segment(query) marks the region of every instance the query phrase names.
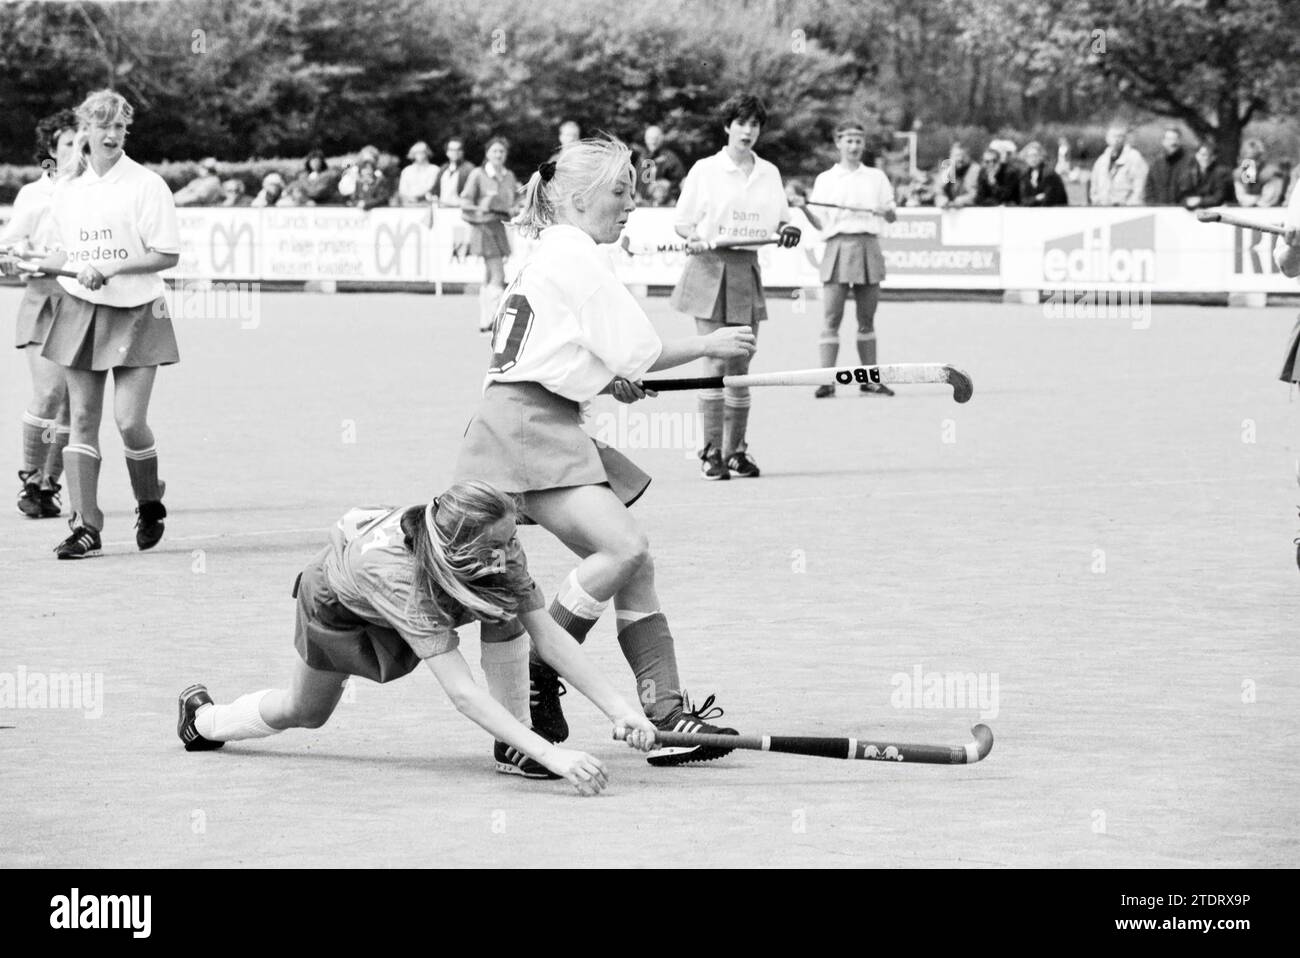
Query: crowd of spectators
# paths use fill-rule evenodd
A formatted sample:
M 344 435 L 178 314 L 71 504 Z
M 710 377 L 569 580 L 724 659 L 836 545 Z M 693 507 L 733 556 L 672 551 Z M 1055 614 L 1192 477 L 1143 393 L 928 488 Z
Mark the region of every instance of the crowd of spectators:
M 885 167 L 895 182 L 899 205 L 956 208 L 972 206 L 1182 206 L 1191 210 L 1214 206 L 1275 207 L 1284 205 L 1293 182 L 1292 163 L 1267 159 L 1261 140 L 1245 140 L 1234 168 L 1217 156 L 1215 144 L 1207 139 L 1189 150 L 1178 127 L 1166 128 L 1156 155 L 1145 156 L 1131 144 L 1128 125 L 1116 122 L 1107 129 L 1105 150 L 1089 166 L 1074 157 L 1068 140 L 1058 140 L 1055 163 L 1042 143 L 1033 140 L 1020 149 L 1011 139 L 991 139 L 976 162 L 964 143 L 954 143 L 947 158 L 932 172 Z M 371 145 L 362 148 L 353 162 L 334 168 L 319 149 L 309 153 L 300 172 L 290 180 L 275 172 L 265 175 L 259 192 L 250 197 L 241 179 L 220 180 L 216 158 L 202 159 L 198 176 L 174 194 L 177 206 L 287 206 L 344 205 L 367 209 L 383 206 L 460 208 L 475 165 L 466 160 L 464 139 L 453 136 L 444 142 L 444 157 L 440 162 L 427 142 L 418 141 L 408 149 L 406 166 Z M 660 126 L 650 125 L 635 150 L 637 200 L 641 206 L 674 206 L 687 167 Z M 580 125 L 568 119 L 557 130 L 558 145 L 581 138 Z

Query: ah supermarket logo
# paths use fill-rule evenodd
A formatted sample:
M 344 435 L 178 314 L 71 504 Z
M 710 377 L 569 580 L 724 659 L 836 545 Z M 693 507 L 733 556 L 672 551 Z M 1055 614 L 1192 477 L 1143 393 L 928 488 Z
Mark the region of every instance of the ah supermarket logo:
M 1101 225 L 1045 242 L 1043 253 L 1043 278 L 1050 283 L 1096 282 L 1115 283 L 1153 283 L 1155 279 L 1155 215 L 1147 215 L 1131 220 Z

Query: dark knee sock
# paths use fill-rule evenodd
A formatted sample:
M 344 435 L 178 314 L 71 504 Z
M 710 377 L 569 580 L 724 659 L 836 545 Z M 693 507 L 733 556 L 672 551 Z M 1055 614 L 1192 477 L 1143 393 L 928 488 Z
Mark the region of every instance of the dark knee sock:
M 682 704 L 681 685 L 676 662 L 674 642 L 664 615 L 659 611 L 619 628 L 618 641 L 625 657 L 636 677 L 639 697 L 646 714 L 654 721 L 662 720 Z
M 158 477 L 158 459 L 155 445 L 142 449 L 124 449 L 128 471 L 134 496 L 138 502 L 158 501 L 163 498 L 165 485 Z

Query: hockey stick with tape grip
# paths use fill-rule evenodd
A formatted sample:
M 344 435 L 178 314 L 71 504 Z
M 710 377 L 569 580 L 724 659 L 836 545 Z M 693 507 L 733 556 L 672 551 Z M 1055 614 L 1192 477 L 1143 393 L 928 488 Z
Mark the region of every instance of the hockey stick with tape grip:
M 644 389 L 666 391 L 721 388 L 727 386 L 785 386 L 875 384 L 895 385 L 904 384 L 948 384 L 952 386 L 954 400 L 960 404 L 969 401 L 973 394 L 973 382 L 968 374 L 950 365 L 915 363 L 849 367 L 828 367 L 791 371 L 677 379 L 647 379 L 637 384 Z
M 972 741 L 960 746 L 913 744 L 831 737 L 742 735 L 656 731 L 655 740 L 658 745 L 669 747 L 702 746 L 775 752 L 838 759 L 907 762 L 918 764 L 973 764 L 987 757 L 993 746 L 993 733 L 987 725 L 977 724 L 972 729 Z M 615 729 L 614 738 L 621 741 L 626 737 L 627 729 Z

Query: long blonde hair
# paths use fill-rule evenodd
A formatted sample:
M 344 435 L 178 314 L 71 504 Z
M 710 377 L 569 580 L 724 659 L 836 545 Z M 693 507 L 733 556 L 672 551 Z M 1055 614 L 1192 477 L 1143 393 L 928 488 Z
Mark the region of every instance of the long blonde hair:
M 73 159 L 70 166 L 59 171 L 59 177 L 75 179 L 84 172 L 90 162 L 89 129 L 93 122 L 110 122 L 119 118 L 129 127 L 134 118 L 134 109 L 124 97 L 112 90 L 106 89 L 90 93 L 74 111 L 79 125 L 74 138 Z
M 559 208 L 580 196 L 589 196 L 615 182 L 619 177 L 631 174 L 631 150 L 615 137 L 603 135 L 572 142 L 563 146 L 531 176 L 526 186 L 523 209 L 513 223 L 522 233 L 535 239 L 544 228 L 555 224 Z
M 517 516 L 517 501 L 486 482 L 472 480 L 455 483 L 447 491 L 426 505 L 406 511 L 402 524 L 415 560 L 415 584 L 418 592 L 432 597 L 444 621 L 455 619 L 457 607 L 481 619 L 500 621 L 511 618 L 517 605 L 521 574 L 526 574 L 526 568 L 506 562 L 506 553 L 489 547 L 482 540 L 488 528 L 500 520 Z

